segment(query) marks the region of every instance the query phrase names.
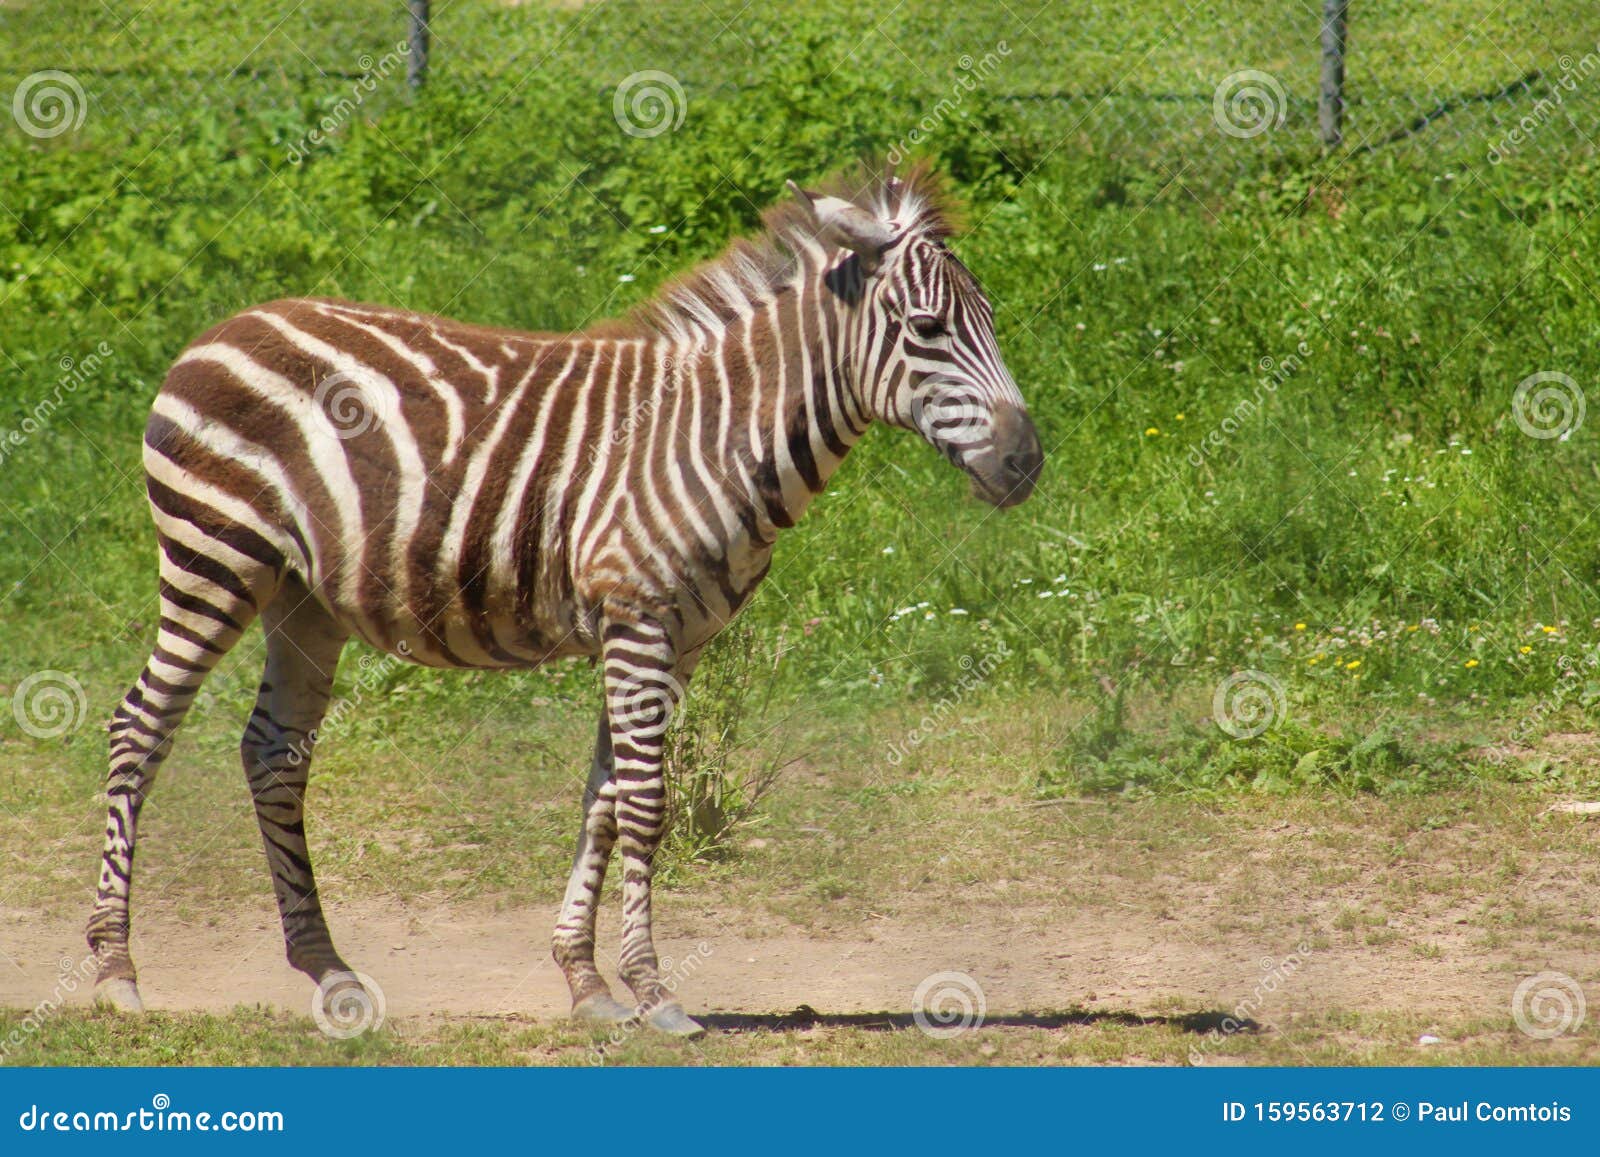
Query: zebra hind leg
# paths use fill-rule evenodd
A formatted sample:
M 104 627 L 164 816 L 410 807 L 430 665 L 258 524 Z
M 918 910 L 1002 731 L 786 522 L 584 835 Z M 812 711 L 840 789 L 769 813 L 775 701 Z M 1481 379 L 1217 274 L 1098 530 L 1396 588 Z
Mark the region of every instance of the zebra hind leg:
M 139 815 L 176 733 L 208 674 L 236 643 L 255 616 L 258 603 L 277 578 L 268 566 L 259 566 L 244 575 L 218 566 L 210 555 L 163 536 L 160 563 L 160 623 L 154 648 L 139 678 L 114 711 L 109 729 L 108 813 L 95 905 L 85 932 L 98 966 L 94 1001 L 130 1013 L 144 1009 L 129 945 L 131 883 Z M 235 561 L 239 558 L 219 539 L 208 548 Z
M 567 979 L 573 1000 L 573 1018 L 599 1024 L 620 1024 L 634 1019 L 634 1009 L 616 1000 L 594 963 L 596 914 L 608 862 L 616 839 L 615 796 L 610 722 L 602 709 L 592 766 L 584 794 L 583 819 L 573 864 L 553 942 L 553 957 Z
M 372 1007 L 358 979 L 334 948 L 314 878 L 304 824 L 304 804 L 312 753 L 331 698 L 335 670 L 348 635 L 297 579 L 290 578 L 280 596 L 262 614 L 267 656 L 261 687 L 241 743 L 241 758 L 253 801 L 282 922 L 288 962 L 317 983 L 325 1011 L 340 1024 Z

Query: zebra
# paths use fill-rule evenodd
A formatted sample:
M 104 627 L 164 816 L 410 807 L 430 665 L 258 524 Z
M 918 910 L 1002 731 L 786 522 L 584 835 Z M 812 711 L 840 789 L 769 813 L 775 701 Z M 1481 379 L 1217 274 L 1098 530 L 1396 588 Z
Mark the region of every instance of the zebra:
M 873 421 L 914 430 L 968 476 L 975 496 L 1000 509 L 1032 493 L 1045 459 L 1033 422 L 997 347 L 992 307 L 977 280 L 949 248 L 955 213 L 931 170 L 862 169 L 809 191 L 788 182 L 789 197 L 763 215 L 764 230 L 660 290 L 632 313 L 564 336 L 491 328 L 426 314 L 322 298 L 283 299 L 244 310 L 198 337 L 175 361 L 156 396 L 142 442 L 148 501 L 158 540 L 160 622 L 150 659 L 111 717 L 105 842 L 87 939 L 98 960 L 97 1000 L 128 1012 L 143 1008 L 129 947 L 131 878 L 139 810 L 204 679 L 259 618 L 266 665 L 240 747 L 292 965 L 315 981 L 325 1009 L 367 994 L 332 942 L 312 870 L 303 819 L 309 767 L 342 650 L 351 638 L 414 663 L 443 668 L 526 669 L 566 656 L 588 656 L 602 668 L 602 705 L 575 854 L 551 949 L 571 991 L 573 1017 L 602 1024 L 644 1023 L 669 1035 L 701 1034 L 663 979 L 651 937 L 651 867 L 665 828 L 665 732 L 704 647 L 745 604 L 766 573 L 779 532 L 792 526 Z M 635 1002 L 617 1001 L 595 962 L 596 909 L 612 852 L 620 857 L 623 917 L 617 971 Z

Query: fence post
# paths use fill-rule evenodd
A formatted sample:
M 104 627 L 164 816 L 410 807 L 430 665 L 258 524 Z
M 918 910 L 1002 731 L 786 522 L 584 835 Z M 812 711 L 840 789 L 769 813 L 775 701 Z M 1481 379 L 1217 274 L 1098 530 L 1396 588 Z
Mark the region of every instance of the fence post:
M 1319 101 L 1319 124 L 1322 143 L 1326 148 L 1334 148 L 1343 141 L 1343 129 L 1346 35 L 1349 0 L 1323 0 L 1323 15 L 1321 29 L 1321 75 Z
M 409 50 L 407 70 L 407 84 L 414 89 L 421 88 L 425 82 L 428 67 L 430 0 L 408 0 L 409 18 Z

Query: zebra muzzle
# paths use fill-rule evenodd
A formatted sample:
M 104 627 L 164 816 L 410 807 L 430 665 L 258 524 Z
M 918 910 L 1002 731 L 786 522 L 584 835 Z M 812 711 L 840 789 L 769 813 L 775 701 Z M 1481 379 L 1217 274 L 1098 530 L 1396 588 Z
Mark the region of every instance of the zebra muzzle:
M 1032 494 L 1043 468 L 1044 454 L 1036 429 L 1027 412 L 1018 406 L 1002 405 L 995 409 L 992 421 L 992 441 L 990 446 L 967 461 L 966 468 L 973 481 L 974 495 L 1000 509 L 1019 505 Z

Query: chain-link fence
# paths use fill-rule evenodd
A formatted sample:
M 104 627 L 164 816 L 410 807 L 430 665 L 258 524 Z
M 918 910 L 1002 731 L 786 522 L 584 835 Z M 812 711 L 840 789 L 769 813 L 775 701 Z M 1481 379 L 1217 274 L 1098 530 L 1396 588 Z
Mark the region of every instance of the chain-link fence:
M 623 79 L 647 71 L 687 104 L 765 82 L 764 64 L 781 51 L 812 51 L 834 66 L 882 72 L 886 88 L 916 92 L 931 109 L 958 112 L 966 94 L 980 90 L 1014 110 L 1022 122 L 1070 147 L 1159 158 L 1172 167 L 1212 164 L 1234 169 L 1267 158 L 1316 154 L 1323 150 L 1424 149 L 1498 163 L 1511 157 L 1564 159 L 1593 152 L 1600 116 L 1600 12 L 1581 0 L 1430 3 L 1305 0 L 1290 2 L 1071 4 L 994 0 L 947 6 L 819 3 L 783 10 L 736 1 L 583 4 L 476 0 L 353 4 L 314 0 L 292 5 L 159 0 L 141 8 L 75 0 L 0 2 L 0 95 L 8 96 L 14 126 L 39 138 L 78 130 L 87 122 L 113 134 L 168 117 L 176 99 L 199 113 L 230 109 L 261 118 L 287 102 L 314 97 L 335 117 L 373 114 L 419 81 L 487 97 L 491 107 L 558 74 L 590 81 L 598 99 L 609 100 Z M 173 132 L 202 131 L 198 118 Z

